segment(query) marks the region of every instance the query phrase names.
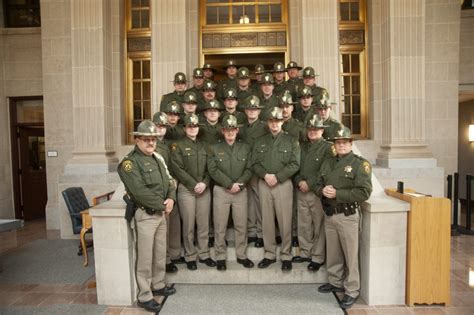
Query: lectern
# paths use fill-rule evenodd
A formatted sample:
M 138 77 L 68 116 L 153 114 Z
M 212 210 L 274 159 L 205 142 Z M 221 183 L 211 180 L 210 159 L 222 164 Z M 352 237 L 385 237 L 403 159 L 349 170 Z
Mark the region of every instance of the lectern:
M 450 235 L 451 227 L 450 200 L 446 198 L 436 198 L 417 193 L 412 189 L 406 189 L 403 194 L 398 192 L 394 189 L 385 189 L 386 194 L 410 203 L 410 209 L 408 213 L 407 232 L 407 254 L 406 277 L 406 304 L 410 306 L 417 304 L 450 304 Z

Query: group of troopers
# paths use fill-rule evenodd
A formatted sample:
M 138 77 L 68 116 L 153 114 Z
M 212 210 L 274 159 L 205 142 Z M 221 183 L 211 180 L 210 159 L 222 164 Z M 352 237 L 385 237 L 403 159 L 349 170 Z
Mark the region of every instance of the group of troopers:
M 276 245 L 281 242 L 280 258 L 282 271 L 290 271 L 293 263 L 308 262 L 307 270 L 317 272 L 326 260 L 328 265 L 329 283 L 319 287 L 320 292 L 342 291 L 346 293 L 341 305 L 350 308 L 359 294 L 358 240 L 359 204 L 371 195 L 370 164 L 364 159 L 352 153 L 352 138 L 349 129 L 330 116 L 332 105 L 327 90 L 316 85 L 314 68 L 303 68 L 301 79 L 299 73 L 302 68 L 295 62 L 275 64 L 272 71 L 265 71 L 262 65 L 255 66 L 255 82 L 251 82 L 250 70 L 229 60 L 225 68 L 227 77 L 216 84 L 213 80 L 214 69 L 208 64 L 193 70 L 193 86 L 187 90 L 186 74 L 176 72 L 173 83 L 175 90 L 163 96 L 159 112 L 155 113 L 152 122 L 145 120 L 138 127 L 135 136 L 148 135 L 139 131 L 154 130 L 150 135 L 156 135 L 156 156 L 163 157 L 167 175 L 176 189 L 174 208 L 167 217 L 167 246 L 165 271 L 171 273 L 179 271 L 176 264 L 185 263 L 189 270 L 197 270 L 197 261 L 222 271 L 226 270 L 226 232 L 231 213 L 234 228 L 237 262 L 247 269 L 255 266 L 246 254 L 248 244 L 264 248 L 264 257 L 258 264 L 258 268 L 266 268 L 276 262 Z M 125 178 L 127 161 L 132 161 L 133 150 L 121 163 L 119 171 L 129 193 L 133 194 L 133 180 Z M 292 257 L 292 246 L 299 246 L 299 256 Z M 163 294 L 169 295 L 171 289 L 159 283 Z M 215 260 L 210 257 L 210 245 L 215 247 Z M 330 141 L 344 142 L 345 147 L 334 146 Z M 328 217 L 341 219 L 327 225 Z

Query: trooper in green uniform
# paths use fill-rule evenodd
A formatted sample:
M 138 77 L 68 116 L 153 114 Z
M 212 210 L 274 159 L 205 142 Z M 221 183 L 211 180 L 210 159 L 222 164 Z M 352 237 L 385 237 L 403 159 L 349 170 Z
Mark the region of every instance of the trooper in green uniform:
M 262 75 L 262 79 L 260 82 L 260 93 L 258 96 L 260 99 L 260 105 L 263 107 L 260 114 L 259 119 L 263 121 L 266 121 L 269 114 L 273 109 L 274 107 L 278 107 L 279 103 L 277 96 L 274 93 L 274 82 L 273 77 L 271 73 L 266 73 Z
M 225 116 L 222 123 L 222 132 L 224 140 L 210 146 L 208 160 L 208 170 L 215 184 L 213 188 L 213 212 L 215 236 L 215 250 L 218 270 L 226 270 L 226 261 L 227 255 L 225 238 L 229 217 L 230 207 L 232 207 L 232 216 L 235 232 L 235 245 L 237 262 L 247 268 L 251 268 L 255 265 L 247 257 L 246 251 L 247 247 L 247 194 L 246 185 L 252 175 L 250 160 L 251 152 L 250 146 L 243 142 L 237 140 L 237 135 L 240 127 L 235 116 L 231 114 Z
M 181 222 L 178 209 L 176 202 L 173 210 L 167 218 L 167 245 L 166 268 L 166 272 L 170 273 L 174 273 L 178 271 L 178 269 L 173 261 L 181 261 Z M 168 121 L 167 114 L 163 112 L 158 112 L 153 115 L 153 122 L 156 127 L 157 138 L 156 147 L 156 152 L 162 156 L 166 163 L 169 170 L 170 168 L 170 150 L 168 141 L 164 138 L 167 131 Z
M 336 292 L 346 292 L 340 303 L 342 308 L 349 308 L 354 304 L 360 293 L 359 250 L 359 230 L 361 203 L 367 200 L 370 196 L 372 191 L 371 172 L 371 166 L 368 161 L 352 152 L 352 138 L 350 130 L 345 126 L 338 130 L 333 138 L 335 149 L 337 156 L 330 159 L 326 159 L 321 167 L 315 190 L 316 194 L 321 198 L 323 209 L 325 213 L 325 229 L 326 235 L 328 283 L 319 287 L 318 291 L 323 293 Z
M 206 102 L 203 113 L 205 118 L 203 123 L 201 124 L 198 139 L 210 145 L 215 143 L 222 138 L 221 125 L 219 121 L 221 106 L 218 100 L 213 100 Z
M 260 83 L 262 76 L 265 72 L 265 69 L 263 65 L 261 64 L 256 64 L 254 70 L 255 77 L 252 81 L 251 79 L 251 88 L 255 91 L 257 92 L 260 91 Z
M 196 112 L 201 113 L 204 109 L 206 102 L 216 99 L 216 89 L 217 87 L 215 82 L 210 80 L 205 80 L 203 88 L 202 97 L 199 101 L 198 104 L 198 108 Z
M 186 82 L 187 82 L 185 73 L 179 72 L 175 74 L 173 83 L 174 85 L 175 90 L 173 92 L 163 95 L 160 104 L 160 108 L 163 108 L 164 106 L 172 101 L 175 101 L 181 104 L 183 100 L 184 94 L 186 90 Z
M 280 96 L 285 92 L 283 91 L 289 90 L 291 93 L 295 92 L 293 90 L 292 84 L 291 86 L 285 79 L 286 69 L 283 63 L 282 62 L 278 62 L 274 64 L 273 70 L 274 84 L 274 88 L 273 92 L 276 96 Z
M 332 106 L 327 99 L 323 98 L 323 99 L 316 103 L 316 110 L 321 119 L 323 120 L 324 124 L 328 126 L 323 133 L 323 137 L 328 140 L 332 139 L 336 136 L 336 132 L 341 129 L 342 123 L 335 119 L 331 117 Z
M 163 108 L 163 112 L 167 114 L 168 125 L 167 126 L 167 131 L 164 138 L 170 141 L 173 141 L 181 139 L 185 136 L 183 128 L 178 124 L 180 119 L 181 111 L 181 106 L 176 101 L 172 101 Z
M 193 71 L 193 86 L 186 91 L 192 91 L 198 98 L 202 98 L 202 90 L 204 83 L 204 73 L 202 69 L 200 68 L 195 68 Z
M 254 173 L 260 178 L 258 186 L 260 197 L 260 204 L 262 211 L 262 221 L 264 245 L 265 252 L 264 259 L 259 262 L 258 267 L 265 268 L 276 261 L 275 216 L 276 216 L 282 240 L 280 255 L 282 262 L 282 271 L 288 271 L 292 269 L 291 237 L 292 227 L 292 216 L 293 188 L 291 177 L 298 171 L 300 162 L 300 149 L 298 141 L 293 137 L 282 131 L 283 118 L 281 108 L 275 107 L 270 113 L 267 122 L 269 133 L 257 139 L 254 144 L 252 152 L 252 166 Z
M 137 131 L 133 133 L 135 141 L 135 146 L 132 151 L 125 156 L 118 166 L 117 171 L 124 185 L 129 199 L 133 201 L 135 210 L 134 219 L 134 225 L 137 255 L 135 274 L 138 288 L 137 301 L 138 306 L 145 308 L 147 311 L 156 312 L 160 311 L 161 305 L 154 300 L 152 296 L 159 295 L 169 296 L 177 291 L 173 288 L 167 287 L 165 283 L 166 243 L 167 224 L 165 217 L 172 212 L 176 197 L 174 180 L 169 173 L 163 157 L 155 152 L 157 131 L 154 123 L 149 120 L 144 120 L 138 126 Z
M 291 61 L 287 64 L 286 70 L 289 78 L 287 82 L 293 86 L 295 90 L 296 93 L 298 91 L 296 90 L 298 86 L 303 84 L 303 80 L 299 75 L 299 71 L 303 68 L 296 63 L 297 62 Z
M 240 67 L 238 70 L 237 78 L 238 84 L 237 91 L 238 99 L 238 103 L 241 104 L 248 96 L 257 94 L 257 92 L 253 90 L 250 86 L 250 72 L 248 68 L 246 67 Z M 242 106 L 238 106 L 238 111 L 242 111 L 244 110 L 240 107 Z M 224 92 L 224 98 L 225 96 L 225 90 Z
M 311 271 L 318 271 L 325 260 L 325 247 L 324 214 L 320 200 L 314 192 L 322 163 L 326 160 L 335 156 L 335 152 L 332 143 L 326 141 L 322 136 L 325 126 L 320 118 L 315 113 L 307 122 L 306 127 L 307 141 L 303 142 L 301 149 L 301 160 L 300 169 L 294 178 L 295 187 L 297 188 L 296 193 L 298 237 L 300 250 L 300 256 L 293 257 L 293 262 L 309 262 L 307 268 Z
M 214 81 L 214 75 L 217 71 L 216 69 L 211 66 L 211 64 L 207 63 L 205 63 L 202 68 L 204 74 L 204 78 L 208 80 Z
M 294 137 L 298 140 L 303 139 L 304 135 L 303 134 L 303 126 L 301 122 L 292 117 L 292 115 L 294 108 L 294 104 L 290 91 L 285 91 L 279 99 L 279 106 L 282 110 L 283 120 L 284 120 L 282 130 L 286 132 L 290 135 Z
M 204 142 L 197 140 L 197 136 L 199 131 L 199 118 L 194 114 L 185 116 L 183 123 L 186 136 L 181 140 L 171 145 L 172 155 L 171 164 L 173 172 L 179 181 L 178 190 L 178 203 L 180 214 L 182 219 L 183 243 L 185 251 L 185 258 L 188 270 L 197 270 L 196 260 L 199 256 L 199 261 L 211 267 L 216 267 L 215 261 L 210 258 L 208 243 L 209 224 L 210 206 L 211 198 L 209 189 L 210 179 L 207 169 L 207 157 L 208 153 Z M 197 228 L 197 249 L 194 243 L 195 225 Z
M 313 98 L 312 89 L 307 86 L 302 86 L 299 90 L 299 104 L 295 110 L 294 117 L 305 124 L 306 124 L 308 119 L 310 118 L 316 113 L 315 108 L 313 105 Z
M 186 115 L 195 114 L 199 114 L 197 113 L 198 103 L 198 98 L 196 94 L 192 91 L 186 91 L 184 95 L 183 101 L 181 105 L 183 111 L 182 111 L 180 119 L 183 120 Z
M 238 66 L 234 60 L 228 60 L 227 64 L 226 65 L 223 69 L 225 70 L 227 76 L 224 80 L 219 81 L 217 89 L 217 96 L 218 100 L 222 101 L 224 96 L 224 91 L 228 88 L 232 88 L 230 87 L 237 89 L 238 85 L 237 78 L 237 72 Z
M 316 85 L 316 76 L 314 68 L 310 67 L 307 67 L 303 69 L 303 84 L 310 87 L 312 90 L 312 92 L 314 100 L 316 100 L 322 98 L 323 93 L 324 94 L 328 96 L 330 96 L 329 95 L 328 91 L 324 88 Z
M 237 118 L 239 124 L 243 124 L 247 119 L 245 114 L 241 111 L 237 111 L 238 101 L 237 96 L 237 92 L 234 88 L 230 88 L 225 91 L 224 103 L 224 107 L 225 107 L 221 114 L 221 118 L 228 114 L 232 114 L 233 115 Z

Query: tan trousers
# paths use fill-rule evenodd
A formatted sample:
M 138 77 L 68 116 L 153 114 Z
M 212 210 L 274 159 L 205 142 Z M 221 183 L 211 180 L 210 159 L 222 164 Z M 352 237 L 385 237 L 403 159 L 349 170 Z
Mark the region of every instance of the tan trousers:
M 180 184 L 178 187 L 178 205 L 183 224 L 182 228 L 183 238 L 183 243 L 185 251 L 185 261 L 195 261 L 198 255 L 200 259 L 206 259 L 210 257 L 209 254 L 208 239 L 209 225 L 210 203 L 211 201 L 210 192 L 208 188 L 200 195 L 196 195 L 193 191 L 189 191 L 185 186 Z M 197 228 L 197 249 L 194 243 L 195 225 Z
M 173 210 L 167 217 L 168 232 L 167 237 L 167 255 L 166 264 L 171 263 L 171 259 L 175 260 L 181 258 L 181 220 L 178 208 L 177 203 L 175 203 Z
M 360 287 L 359 262 L 358 255 L 359 249 L 359 223 L 360 219 L 358 211 L 355 215 L 345 216 L 343 213 L 325 217 L 325 225 L 327 248 L 327 263 L 328 279 L 331 284 L 338 287 L 344 287 L 346 294 L 354 298 L 359 295 Z
M 247 186 L 248 204 L 248 237 L 254 237 L 263 238 L 262 225 L 262 215 L 259 198 L 258 184 L 259 180 L 257 176 L 253 176 L 249 182 Z
M 156 214 L 152 215 L 147 214 L 145 211 L 138 209 L 135 214 L 136 246 L 136 278 L 138 289 L 138 301 L 145 302 L 153 299 L 152 291 L 160 289 L 165 286 L 166 241 L 167 226 L 165 216 Z
M 214 186 L 213 195 L 213 209 L 214 217 L 215 239 L 215 244 L 214 244 L 217 260 L 225 260 L 227 257 L 225 238 L 228 223 L 230 208 L 232 205 L 232 215 L 235 232 L 235 245 L 237 258 L 242 259 L 246 259 L 247 239 L 247 193 L 246 189 L 236 194 L 229 193 L 225 188 L 218 186 Z
M 276 242 L 275 238 L 276 234 L 275 229 L 275 215 L 277 220 L 282 241 L 281 247 L 280 258 L 282 260 L 291 260 L 292 256 L 291 251 L 292 214 L 293 200 L 293 186 L 291 180 L 288 180 L 273 187 L 269 187 L 264 180 L 260 179 L 258 185 L 260 196 L 260 203 L 262 211 L 262 220 L 263 236 L 265 253 L 264 257 L 268 259 L 276 259 Z
M 300 257 L 310 258 L 314 262 L 322 264 L 325 260 L 325 251 L 326 239 L 324 227 L 324 217 L 325 217 L 320 200 L 314 192 L 310 192 L 304 193 L 298 190 L 296 191 L 297 217 L 298 227 L 297 227 L 300 252 Z

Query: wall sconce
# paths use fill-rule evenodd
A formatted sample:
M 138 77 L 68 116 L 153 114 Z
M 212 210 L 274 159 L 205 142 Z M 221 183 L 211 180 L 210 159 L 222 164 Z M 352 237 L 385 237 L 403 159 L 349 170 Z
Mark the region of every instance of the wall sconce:
M 240 17 L 239 23 L 242 24 L 249 24 L 250 22 L 249 17 L 246 15 L 244 15 Z
M 469 268 L 469 285 L 470 287 L 474 287 L 474 268 Z
M 474 142 L 474 124 L 470 124 L 469 126 L 468 137 L 470 142 Z

